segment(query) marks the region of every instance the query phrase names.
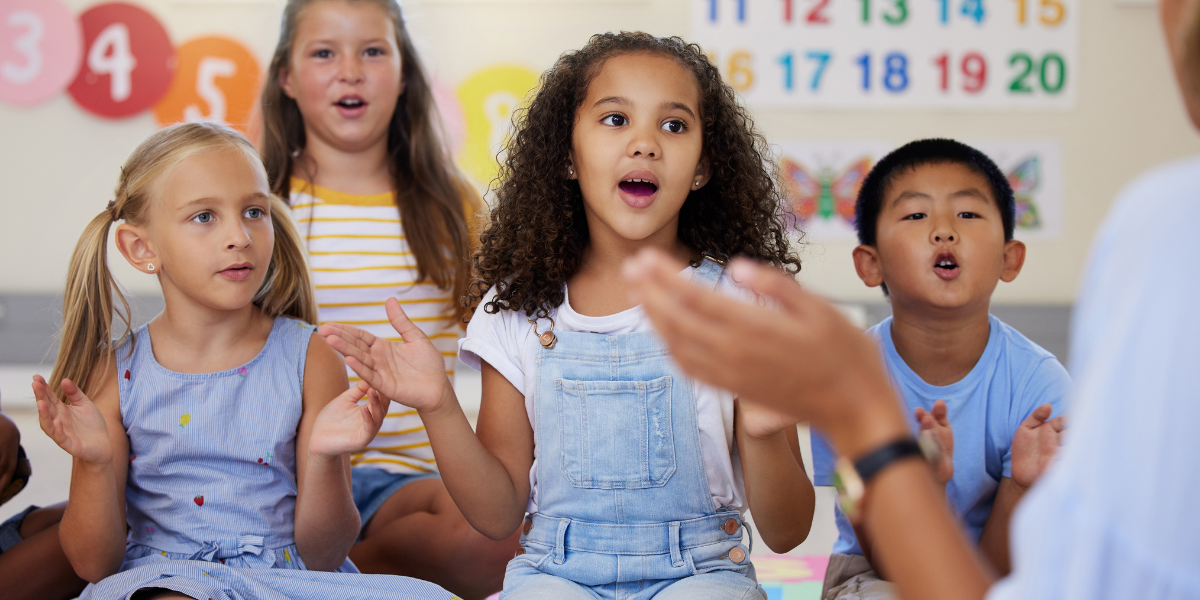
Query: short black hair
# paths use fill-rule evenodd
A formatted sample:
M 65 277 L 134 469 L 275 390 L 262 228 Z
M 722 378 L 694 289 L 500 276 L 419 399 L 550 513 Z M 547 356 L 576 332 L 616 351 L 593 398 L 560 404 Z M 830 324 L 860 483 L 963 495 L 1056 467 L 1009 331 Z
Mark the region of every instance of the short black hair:
M 876 244 L 877 222 L 886 188 L 899 175 L 921 166 L 948 163 L 962 165 L 984 177 L 989 183 L 1001 214 L 1006 242 L 1013 239 L 1015 205 L 1014 194 L 1007 178 L 990 158 L 975 148 L 951 139 L 931 138 L 911 142 L 891 152 L 875 164 L 864 180 L 860 188 L 855 207 L 855 225 L 860 244 L 871 246 Z

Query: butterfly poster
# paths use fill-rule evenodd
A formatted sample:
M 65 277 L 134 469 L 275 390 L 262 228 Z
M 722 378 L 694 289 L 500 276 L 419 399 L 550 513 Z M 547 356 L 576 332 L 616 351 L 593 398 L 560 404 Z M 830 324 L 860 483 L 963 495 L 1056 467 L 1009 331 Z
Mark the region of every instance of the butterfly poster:
M 793 229 L 802 232 L 808 240 L 835 241 L 852 241 L 857 239 L 854 227 L 854 207 L 860 186 L 874 163 L 894 147 L 891 143 L 879 141 L 784 142 L 778 146 L 776 155 L 788 208 L 788 220 Z
M 1048 141 L 980 141 L 968 140 L 967 142 L 989 156 L 1000 168 L 1007 178 L 1013 190 L 1015 199 L 1014 234 L 1018 240 L 1042 240 L 1058 238 L 1061 232 L 1062 206 L 1062 152 L 1059 143 Z

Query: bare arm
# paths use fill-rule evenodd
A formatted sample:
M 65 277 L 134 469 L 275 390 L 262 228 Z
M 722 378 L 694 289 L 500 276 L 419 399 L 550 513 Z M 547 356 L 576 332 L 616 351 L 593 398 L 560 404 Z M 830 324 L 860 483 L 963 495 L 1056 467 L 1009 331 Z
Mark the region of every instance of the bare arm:
M 123 562 L 127 530 L 125 511 L 125 488 L 129 457 L 128 439 L 121 419 L 118 385 L 113 366 L 115 362 L 111 360 L 93 371 L 104 379 L 90 400 L 70 379 L 61 383 L 67 402 L 52 396 L 44 378 L 34 376 L 33 388 L 37 401 L 40 425 L 44 432 L 73 457 L 69 500 L 59 528 L 60 540 L 65 554 L 78 575 L 89 582 L 95 583 L 117 572 Z
M 296 440 L 297 496 L 295 518 L 295 540 L 297 548 L 307 567 L 314 570 L 331 571 L 341 566 L 358 535 L 360 519 L 351 494 L 349 452 L 363 447 L 372 440 L 387 411 L 387 403 L 376 398 L 361 407 L 356 402 L 366 394 L 366 385 L 350 388 L 341 360 L 320 336 L 312 336 L 306 358 L 303 391 L 303 409 Z
M 888 380 L 873 342 L 842 317 L 831 305 L 805 292 L 789 275 L 742 259 L 731 264 L 733 280 L 779 302 L 779 308 L 755 306 L 700 288 L 678 277 L 672 264 L 661 252 L 644 251 L 625 267 L 636 296 L 684 370 L 695 377 L 811 423 L 826 434 L 840 454 L 854 459 L 888 442 L 910 435 L 900 405 Z M 884 469 L 867 484 L 863 522 L 873 541 L 874 559 L 890 574 L 902 598 L 929 600 L 981 599 L 990 583 L 988 574 L 957 527 L 926 466 L 918 459 L 907 459 Z
M 476 530 L 495 540 L 506 539 L 520 524 L 529 495 L 528 473 L 533 459 L 533 434 L 524 410 L 524 396 L 488 364 L 483 367 L 483 393 L 478 436 L 472 430 L 445 374 L 443 357 L 420 330 L 410 322 L 397 302 L 388 299 L 386 308 L 392 324 L 405 342 L 389 342 L 357 328 L 338 324 L 326 324 L 319 329 L 332 346 L 346 357 L 346 362 L 365 382 L 385 396 L 417 410 L 425 426 L 438 462 L 443 481 L 458 507 Z
M 773 552 L 786 553 L 804 541 L 809 534 L 815 509 L 815 491 L 804 469 L 794 421 L 782 418 L 776 413 L 735 401 L 735 433 L 743 472 L 747 502 L 762 539 Z
M 1012 446 L 1011 478 L 1006 477 L 1001 479 L 990 515 L 984 526 L 980 540 L 980 550 L 1000 575 L 1007 575 L 1011 570 L 1009 539 L 1009 530 L 1012 514 L 1027 490 L 1035 483 L 1057 454 L 1065 424 L 1064 416 L 1049 420 L 1053 410 L 1052 404 L 1043 404 L 1035 409 L 1022 423 L 1014 435 Z

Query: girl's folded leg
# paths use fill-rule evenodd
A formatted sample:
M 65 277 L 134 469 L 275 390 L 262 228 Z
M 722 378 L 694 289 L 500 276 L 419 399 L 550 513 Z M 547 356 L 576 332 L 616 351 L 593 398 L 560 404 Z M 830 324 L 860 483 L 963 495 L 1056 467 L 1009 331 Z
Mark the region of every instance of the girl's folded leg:
M 539 572 L 531 567 L 529 568 L 510 568 L 505 577 L 505 586 L 499 600 L 601 600 L 601 597 L 595 594 L 587 588 L 567 579 Z

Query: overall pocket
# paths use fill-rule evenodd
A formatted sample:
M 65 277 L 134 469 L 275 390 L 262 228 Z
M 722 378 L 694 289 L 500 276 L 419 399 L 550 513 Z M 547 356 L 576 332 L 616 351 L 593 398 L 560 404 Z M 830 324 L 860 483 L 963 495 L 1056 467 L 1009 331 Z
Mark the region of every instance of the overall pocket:
M 672 377 L 666 376 L 648 381 L 577 381 L 560 379 L 555 382 L 560 426 L 561 469 L 572 485 L 579 488 L 622 489 L 660 487 L 666 484 L 676 469 L 672 424 Z

